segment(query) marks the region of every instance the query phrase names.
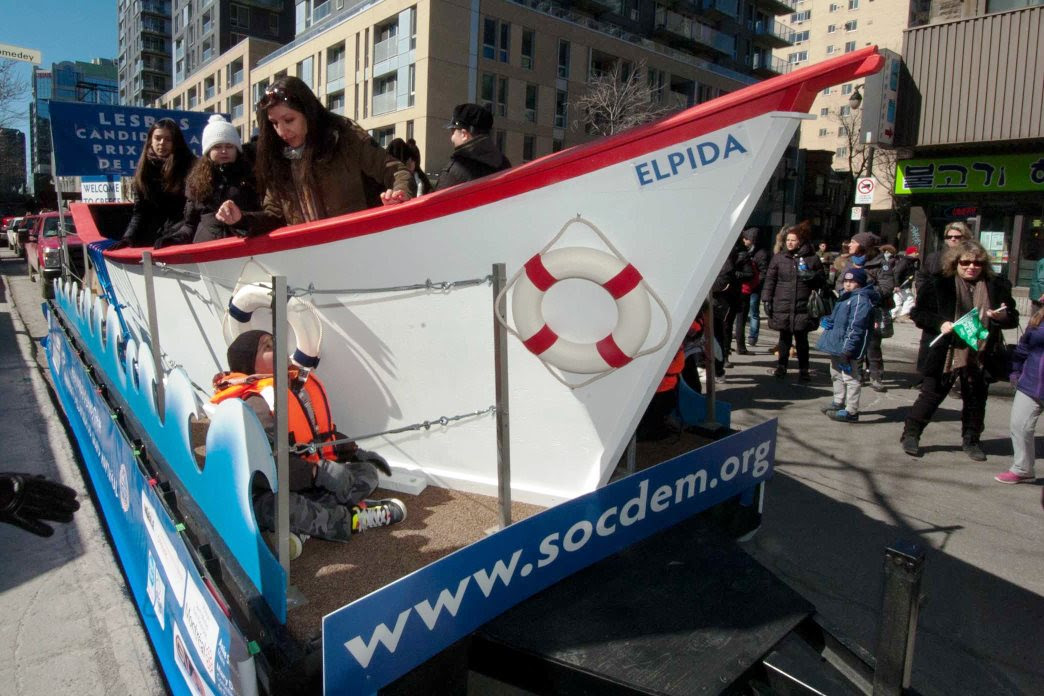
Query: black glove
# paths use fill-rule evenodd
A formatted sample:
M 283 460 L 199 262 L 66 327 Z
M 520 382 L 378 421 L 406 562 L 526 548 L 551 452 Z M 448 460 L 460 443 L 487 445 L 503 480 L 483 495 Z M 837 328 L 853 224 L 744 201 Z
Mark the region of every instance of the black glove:
M 333 445 L 333 449 L 335 454 L 336 460 L 340 462 L 346 462 L 351 461 L 359 449 L 357 444 L 353 441 L 343 442 Z M 335 436 L 339 439 L 345 439 L 344 435 L 338 432 Z
M 53 534 L 53 528 L 39 520 L 47 520 L 65 523 L 72 521 L 73 513 L 81 506 L 75 499 L 76 491 L 60 483 L 48 481 L 44 477 L 21 473 L 0 473 L 0 520 L 17 526 L 39 536 L 48 537 Z
M 763 305 L 766 315 L 771 315 L 773 306 L 771 302 L 764 302 Z
M 355 452 L 354 459 L 355 461 L 372 463 L 381 473 L 388 477 L 392 477 L 392 472 L 388 463 L 382 456 L 374 452 L 360 449 Z

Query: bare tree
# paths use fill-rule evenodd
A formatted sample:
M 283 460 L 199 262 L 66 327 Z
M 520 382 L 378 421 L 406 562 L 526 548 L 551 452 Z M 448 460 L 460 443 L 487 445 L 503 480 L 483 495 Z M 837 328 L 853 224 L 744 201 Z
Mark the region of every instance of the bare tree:
M 650 88 L 643 77 L 646 73 L 646 64 L 642 60 L 625 73 L 625 61 L 618 60 L 611 69 L 592 78 L 585 93 L 572 102 L 577 117 L 573 122 L 573 130 L 584 130 L 590 134 L 598 136 L 611 135 L 657 119 L 672 110 L 659 102 L 659 92 Z
M 18 64 L 13 60 L 0 60 L 0 127 L 14 127 L 15 122 L 25 117 L 26 111 L 20 106 L 29 94 L 29 84 L 27 80 L 20 77 L 16 71 Z

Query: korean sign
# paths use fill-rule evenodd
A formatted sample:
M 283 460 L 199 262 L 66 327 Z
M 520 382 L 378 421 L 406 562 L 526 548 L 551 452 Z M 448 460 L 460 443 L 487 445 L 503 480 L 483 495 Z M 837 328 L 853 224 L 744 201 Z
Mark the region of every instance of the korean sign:
M 58 176 L 93 175 L 133 175 L 136 168 L 149 127 L 158 119 L 171 118 L 179 125 L 190 148 L 199 156 L 201 149 L 201 134 L 211 113 L 166 110 L 135 107 L 51 101 L 50 106 L 51 128 L 56 164 L 56 172 Z
M 1044 151 L 1030 154 L 1010 155 L 986 155 L 982 156 L 930 159 L 913 159 L 898 162 L 896 179 L 896 194 L 929 193 L 1021 192 L 1030 191 L 1044 192 Z

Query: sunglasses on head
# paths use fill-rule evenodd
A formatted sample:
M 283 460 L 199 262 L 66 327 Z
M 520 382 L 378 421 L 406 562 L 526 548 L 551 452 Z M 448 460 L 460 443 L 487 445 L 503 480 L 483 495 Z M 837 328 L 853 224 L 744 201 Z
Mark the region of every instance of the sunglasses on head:
M 268 87 L 262 97 L 258 102 L 256 108 L 258 110 L 267 109 L 277 104 L 288 102 L 288 98 L 283 87 Z
M 963 267 L 972 266 L 978 267 L 982 267 L 985 265 L 985 261 L 976 259 L 959 259 L 958 264 Z

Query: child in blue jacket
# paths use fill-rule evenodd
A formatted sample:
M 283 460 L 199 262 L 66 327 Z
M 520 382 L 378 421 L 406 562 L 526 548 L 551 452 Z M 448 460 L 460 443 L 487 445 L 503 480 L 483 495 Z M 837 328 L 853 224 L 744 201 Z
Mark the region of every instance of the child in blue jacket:
M 1011 409 L 1010 430 L 1014 456 L 1011 468 L 993 478 L 1007 485 L 1035 481 L 1035 430 L 1039 416 L 1044 408 L 1044 324 L 1044 307 L 1034 313 L 1013 354 L 1010 379 L 1016 389 Z
M 858 367 L 866 351 L 873 307 L 879 302 L 879 294 L 874 286 L 867 283 L 867 275 L 865 269 L 853 267 L 845 271 L 842 280 L 842 293 L 830 317 L 824 317 L 820 322 L 824 331 L 815 345 L 817 349 L 831 355 L 830 369 L 833 386 L 833 402 L 820 410 L 832 420 L 849 423 L 858 421 L 861 386 Z

